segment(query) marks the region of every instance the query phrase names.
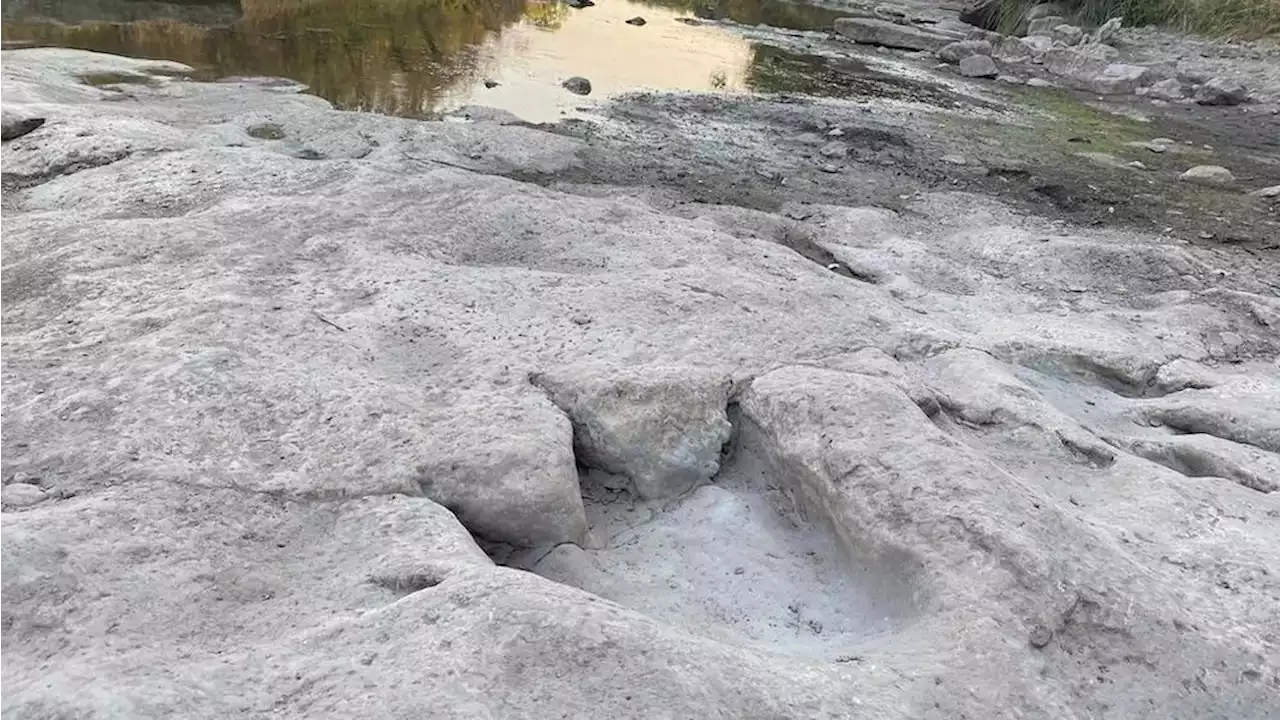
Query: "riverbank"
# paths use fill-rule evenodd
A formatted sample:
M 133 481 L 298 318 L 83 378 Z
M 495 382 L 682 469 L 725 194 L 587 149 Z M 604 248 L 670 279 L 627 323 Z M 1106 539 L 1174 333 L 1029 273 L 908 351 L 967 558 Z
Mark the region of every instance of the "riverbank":
M 1005 127 L 1058 144 L 1126 154 L 1112 115 L 1088 121 L 1080 143 L 978 83 L 855 78 L 904 88 L 892 99 L 657 95 L 622 98 L 589 123 L 425 122 L 336 110 L 293 86 L 265 81 L 187 82 L 182 67 L 58 49 L 3 53 L 5 122 L 44 121 L 4 145 L 4 572 L 5 712 L 32 718 L 107 711 L 155 717 L 1030 717 L 1267 717 L 1279 677 L 1275 600 L 1280 462 L 1280 272 L 1263 230 L 1274 209 L 1242 183 L 1187 199 L 1257 234 L 1225 244 L 1217 225 L 1146 229 L 1122 210 L 1075 216 L 1070 199 L 1112 187 L 1066 176 L 1075 161 L 1016 166 L 1024 148 L 974 129 Z M 1244 150 L 1202 147 L 1185 158 L 1169 149 L 1140 176 L 1171 195 L 1182 163 Z

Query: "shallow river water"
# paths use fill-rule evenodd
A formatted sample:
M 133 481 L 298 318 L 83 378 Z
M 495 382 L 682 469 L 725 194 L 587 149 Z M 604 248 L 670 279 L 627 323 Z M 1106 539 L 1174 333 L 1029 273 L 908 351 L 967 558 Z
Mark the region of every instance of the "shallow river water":
M 723 25 L 689 19 L 729 19 L 746 25 L 763 24 L 799 29 L 828 28 L 838 12 L 772 0 L 723 0 L 718 4 L 694 0 L 603 0 L 581 10 L 553 0 L 267 0 L 156 2 L 141 0 L 9 0 L 4 3 L 4 47 L 60 46 L 183 62 L 196 68 L 199 79 L 252 75 L 278 76 L 300 81 L 339 107 L 426 118 L 470 103 L 502 108 L 530 121 L 551 121 L 597 99 L 632 90 L 746 91 L 769 88 L 776 49 L 750 42 Z M 594 90 L 588 99 L 571 94 L 560 83 L 575 74 L 589 78 Z

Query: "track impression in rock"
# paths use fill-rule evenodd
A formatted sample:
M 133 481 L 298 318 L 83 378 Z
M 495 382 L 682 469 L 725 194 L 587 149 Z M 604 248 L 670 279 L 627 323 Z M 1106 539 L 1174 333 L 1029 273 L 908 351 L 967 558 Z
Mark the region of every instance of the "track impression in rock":
M 901 628 L 914 615 L 916 588 L 904 562 L 887 562 L 840 538 L 849 537 L 803 484 L 803 470 L 788 465 L 766 435 L 738 416 L 739 431 L 728 446 L 734 383 L 713 373 L 690 373 L 688 369 L 652 368 L 623 371 L 587 365 L 559 370 L 534 379 L 573 420 L 575 453 L 584 468 L 581 479 L 591 537 L 583 546 L 567 543 L 517 552 L 505 557 L 505 563 L 586 590 L 705 637 L 789 654 L 832 658 L 844 657 L 859 640 Z
M 895 630 L 912 621 L 913 608 L 911 583 L 894 570 L 848 556 L 823 525 L 806 518 L 793 503 L 788 479 L 779 475 L 753 444 L 738 441 L 729 460 L 714 481 L 670 502 L 639 500 L 623 489 L 621 479 L 596 471 L 583 472 L 584 494 L 595 547 L 564 544 L 549 550 L 527 552 L 509 562 L 547 578 L 581 588 L 702 636 L 788 654 L 836 660 L 852 656 L 858 641 Z

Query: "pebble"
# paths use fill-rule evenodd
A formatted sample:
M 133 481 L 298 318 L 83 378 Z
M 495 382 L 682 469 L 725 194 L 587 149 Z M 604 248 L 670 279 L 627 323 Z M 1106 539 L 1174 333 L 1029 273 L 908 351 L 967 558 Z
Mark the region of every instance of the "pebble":
M 1051 641 L 1053 637 L 1053 630 L 1042 624 L 1036 624 L 1032 629 L 1029 635 L 1029 641 L 1031 646 L 1038 649 L 1046 647 Z
M 0 503 L 7 507 L 27 507 L 35 505 L 46 499 L 46 493 L 38 486 L 25 483 L 12 483 L 5 486 L 0 493 Z
M 562 83 L 562 87 L 571 92 L 578 95 L 586 95 L 590 94 L 592 90 L 592 86 L 590 82 L 587 78 L 579 76 L 575 76 L 566 80 Z

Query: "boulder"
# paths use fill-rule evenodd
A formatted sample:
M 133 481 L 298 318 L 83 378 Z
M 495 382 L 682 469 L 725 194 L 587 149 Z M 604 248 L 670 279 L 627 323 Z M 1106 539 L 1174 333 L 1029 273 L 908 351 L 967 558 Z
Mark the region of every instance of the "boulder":
M 1200 185 L 1216 187 L 1223 187 L 1232 185 L 1235 180 L 1234 175 L 1225 167 L 1209 165 L 1201 165 L 1190 168 L 1179 176 L 1179 180 Z
M 1038 61 L 1043 60 L 1043 56 L 1055 46 L 1053 39 L 1047 36 L 1031 36 L 1023 38 L 1010 38 L 1010 40 L 1015 40 L 1030 51 L 1032 59 Z
M 876 18 L 839 18 L 834 21 L 834 28 L 837 33 L 857 43 L 912 50 L 921 50 L 935 52 L 954 40 L 950 37 Z
M 1195 89 L 1194 100 L 1200 105 L 1212 105 L 1231 106 L 1240 104 L 1246 101 L 1249 96 L 1247 88 L 1238 81 L 1221 77 L 1213 77 L 1202 84 Z
M 431 436 L 424 446 L 416 470 L 416 480 L 424 496 L 450 509 L 469 529 L 486 539 L 524 547 L 585 540 L 587 529 L 574 455 L 574 429 L 567 417 L 537 392 L 523 392 L 514 396 L 503 393 L 468 394 L 450 398 L 459 418 L 424 416 L 423 420 L 450 427 L 449 432 Z
M 1183 85 L 1175 78 L 1168 78 L 1154 83 L 1147 88 L 1146 95 L 1148 97 L 1171 101 L 1182 99 L 1185 95 Z
M 967 24 L 990 31 L 996 30 L 999 23 L 1001 0 L 966 0 L 959 13 L 959 20 Z
M 1021 38 L 1010 36 L 1003 38 L 995 48 L 993 54 L 996 58 L 1005 63 L 1013 63 L 1029 61 L 1033 55 L 1033 51 L 1029 44 Z M 1045 47 L 1041 52 L 1042 53 L 1049 48 Z
M 1257 197 L 1270 198 L 1280 198 L 1280 185 L 1274 185 L 1272 186 L 1264 187 L 1250 192 L 1249 195 Z
M 996 77 L 999 73 L 998 69 L 991 57 L 987 55 L 971 55 L 960 60 L 958 67 L 959 74 L 966 77 L 975 78 L 985 78 Z
M 938 59 L 950 63 L 958 63 L 965 58 L 974 55 L 992 55 L 992 47 L 990 43 L 984 40 L 966 40 L 948 44 L 940 49 L 937 53 Z
M 1061 24 L 1052 28 L 1049 34 L 1054 40 L 1068 46 L 1078 45 L 1084 37 L 1084 31 L 1078 26 L 1067 24 Z
M 1150 78 L 1150 69 L 1144 66 L 1126 64 L 1122 63 L 1111 63 L 1100 72 L 1087 80 L 1084 84 L 1087 89 L 1093 92 L 1104 95 L 1124 94 L 1133 92 L 1148 82 Z
M 1150 72 L 1146 67 L 1111 62 L 1117 52 L 1111 46 L 1091 44 L 1077 47 L 1056 47 L 1046 52 L 1043 58 L 1043 65 L 1048 72 L 1068 79 L 1072 85 L 1102 94 L 1130 92 L 1149 80 Z
M 731 428 L 725 412 L 732 384 L 727 376 L 683 367 L 633 368 L 586 364 L 537 375 L 533 381 L 547 391 L 553 402 L 572 420 L 576 458 L 580 464 L 629 478 L 637 495 L 645 499 L 673 498 L 708 480 L 718 472 L 721 451 L 729 439 Z
M 1096 43 L 1108 43 L 1116 34 L 1120 29 L 1122 25 L 1122 18 L 1118 17 L 1113 17 L 1094 30 L 1091 36 L 1091 42 Z

